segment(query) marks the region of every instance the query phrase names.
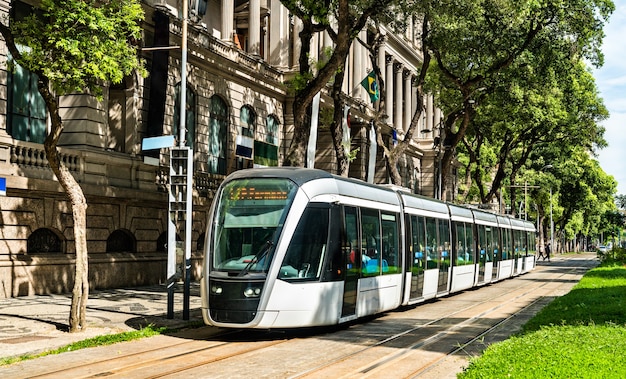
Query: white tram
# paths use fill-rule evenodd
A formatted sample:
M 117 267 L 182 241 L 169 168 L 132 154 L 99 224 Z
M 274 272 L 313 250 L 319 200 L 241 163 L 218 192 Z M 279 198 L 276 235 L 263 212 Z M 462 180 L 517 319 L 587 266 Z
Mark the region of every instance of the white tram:
M 205 323 L 221 327 L 248 328 L 294 328 L 337 324 L 500 280 L 534 269 L 535 229 L 532 223 L 453 205 L 392 189 L 332 175 L 321 170 L 292 168 L 265 168 L 238 171 L 226 178 L 218 190 L 209 218 L 201 283 L 202 311 Z

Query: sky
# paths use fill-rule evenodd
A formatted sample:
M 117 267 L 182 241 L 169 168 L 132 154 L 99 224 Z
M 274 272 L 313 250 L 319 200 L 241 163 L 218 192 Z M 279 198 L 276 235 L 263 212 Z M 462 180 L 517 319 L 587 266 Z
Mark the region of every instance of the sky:
M 604 65 L 599 69 L 594 69 L 593 72 L 600 95 L 603 99 L 605 105 L 609 111 L 610 117 L 601 123 L 606 128 L 604 137 L 610 146 L 599 151 L 598 159 L 603 170 L 618 181 L 618 194 L 626 194 L 626 41 L 626 0 L 614 0 L 615 10 L 608 23 L 604 26 L 605 36 L 602 49 L 605 57 Z

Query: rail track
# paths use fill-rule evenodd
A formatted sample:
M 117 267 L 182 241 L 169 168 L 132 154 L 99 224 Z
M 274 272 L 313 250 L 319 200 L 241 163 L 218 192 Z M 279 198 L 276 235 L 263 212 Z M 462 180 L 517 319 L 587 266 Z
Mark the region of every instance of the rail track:
M 468 362 L 468 358 L 477 354 L 489 344 L 506 338 L 552 299 L 567 292 L 595 262 L 591 259 L 564 258 L 547 265 L 541 265 L 534 271 L 518 277 L 382 315 L 378 317 L 343 327 L 289 331 L 277 331 L 223 330 L 206 327 L 188 330 L 172 335 L 163 335 L 142 340 L 45 357 L 11 366 L 0 372 L 2 377 L 56 378 L 60 377 L 87 378 L 316 378 L 324 377 L 395 378 L 453 378 Z

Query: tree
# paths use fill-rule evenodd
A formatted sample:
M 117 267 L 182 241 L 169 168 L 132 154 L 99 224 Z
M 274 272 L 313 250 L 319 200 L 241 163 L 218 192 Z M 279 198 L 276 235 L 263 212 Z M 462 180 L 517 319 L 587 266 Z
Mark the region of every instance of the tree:
M 512 70 L 505 70 L 502 74 L 502 86 L 496 86 L 494 92 L 484 98 L 482 107 L 477 111 L 464 138 L 460 153 L 469 155 L 471 163 L 468 167 L 478 189 L 479 201 L 484 204 L 489 202 L 496 196 L 507 179 L 509 184 L 515 184 L 516 178 L 526 163 L 552 156 L 549 161 L 558 159 L 562 152 L 580 146 L 590 152 L 607 144 L 603 137 L 604 130 L 598 123 L 609 115 L 600 98 L 593 78 L 582 62 L 571 64 L 555 59 L 553 54 L 546 57 L 549 66 L 530 64 L 526 59 L 522 67 L 512 66 Z M 483 159 L 486 151 L 496 152 L 496 161 L 487 153 L 487 160 Z M 486 171 L 493 174 L 485 177 Z
M 44 142 L 46 156 L 51 168 L 68 197 L 72 209 L 76 259 L 75 273 L 69 321 L 70 332 L 86 330 L 86 304 L 89 292 L 88 273 L 88 255 L 86 239 L 86 212 L 87 204 L 81 187 L 60 159 L 57 146 L 63 131 L 63 122 L 60 116 L 57 96 L 73 93 L 88 93 L 102 97 L 102 86 L 109 82 L 118 83 L 136 69 L 144 73 L 143 64 L 137 54 L 137 47 L 132 43 L 142 36 L 139 22 L 143 20 L 143 11 L 138 1 L 134 0 L 68 0 L 62 1 L 42 0 L 38 10 L 31 12 L 29 16 L 0 23 L 0 31 L 15 62 L 38 76 L 38 89 L 44 100 L 51 119 L 51 129 Z
M 436 63 L 432 71 L 440 105 L 445 113 L 443 128 L 445 150 L 442 159 L 442 174 L 444 188 L 455 154 L 455 148 L 461 143 L 469 128 L 472 120 L 486 95 L 492 92 L 502 73 L 527 54 L 545 54 L 545 50 L 557 49 L 565 56 L 575 57 L 574 61 L 585 58 L 594 65 L 602 64 L 602 55 L 599 48 L 603 36 L 602 27 L 614 8 L 612 1 L 598 1 L 578 0 L 574 1 L 550 0 L 545 2 L 523 1 L 442 1 L 429 4 L 432 8 L 430 36 L 426 41 Z
M 310 128 L 306 121 L 310 106 L 315 95 L 325 87 L 338 71 L 343 71 L 346 59 L 350 51 L 350 47 L 357 35 L 365 26 L 368 20 L 375 15 L 384 15 L 387 8 L 395 0 L 370 0 L 354 1 L 344 0 L 330 1 L 326 0 L 321 2 L 313 0 L 300 1 L 294 0 L 280 0 L 288 10 L 302 21 L 302 29 L 299 34 L 301 45 L 299 60 L 299 74 L 291 84 L 294 94 L 293 108 L 294 122 L 294 137 L 285 156 L 284 165 L 289 166 L 304 166 L 306 147 L 310 133 Z M 326 31 L 334 43 L 334 47 L 326 62 L 314 72 L 309 61 L 311 53 L 311 38 L 316 33 Z

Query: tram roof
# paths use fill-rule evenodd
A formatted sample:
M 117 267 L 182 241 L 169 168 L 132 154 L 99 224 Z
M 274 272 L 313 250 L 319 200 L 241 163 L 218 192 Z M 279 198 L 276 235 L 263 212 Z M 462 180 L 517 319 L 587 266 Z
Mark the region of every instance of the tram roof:
M 424 197 L 419 195 L 403 192 L 399 192 L 403 200 L 405 208 L 411 208 L 423 210 L 437 213 L 445 215 L 449 218 L 449 210 L 447 205 L 443 202 L 433 199 Z
M 473 212 L 475 219 L 477 223 L 482 224 L 488 225 L 497 226 L 497 215 L 493 213 L 483 211 L 475 209 L 473 209 Z
M 449 204 L 448 207 L 449 207 L 452 220 L 470 222 L 474 222 L 474 219 L 473 214 L 471 209 L 462 207 L 455 205 Z

